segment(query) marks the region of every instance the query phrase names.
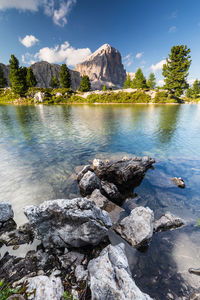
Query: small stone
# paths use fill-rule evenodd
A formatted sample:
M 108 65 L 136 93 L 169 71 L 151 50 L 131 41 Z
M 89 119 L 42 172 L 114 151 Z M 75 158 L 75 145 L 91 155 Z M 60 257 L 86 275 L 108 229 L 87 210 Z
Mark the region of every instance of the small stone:
M 179 178 L 175 177 L 171 179 L 177 186 L 181 188 L 185 188 L 185 184 L 184 180 L 180 177 Z
M 88 171 L 87 171 L 81 179 L 79 183 L 79 187 L 82 195 L 84 196 L 89 195 L 96 189 L 99 189 L 100 187 L 100 182 L 98 178 L 94 172 Z
M 112 201 L 117 204 L 121 204 L 122 198 L 120 193 L 118 189 L 115 184 L 105 181 L 101 181 L 101 189 L 104 194 Z
M 183 224 L 184 226 L 184 221 L 180 218 L 174 215 L 169 212 L 167 212 L 157 220 L 154 223 L 154 232 L 167 230 L 169 229 L 181 227 Z
M 90 200 L 94 202 L 99 208 L 104 209 L 108 203 L 109 201 L 106 197 L 102 195 L 99 189 L 95 189 L 92 193 L 89 199 Z
M 14 215 L 14 214 L 11 204 L 6 202 L 1 202 L 0 205 L 0 220 L 1 224 L 3 222 L 9 221 L 7 220 L 13 219 Z
M 83 266 L 82 265 L 78 265 L 75 270 L 75 275 L 77 282 L 84 281 L 86 281 L 88 277 L 88 270 L 85 270 Z

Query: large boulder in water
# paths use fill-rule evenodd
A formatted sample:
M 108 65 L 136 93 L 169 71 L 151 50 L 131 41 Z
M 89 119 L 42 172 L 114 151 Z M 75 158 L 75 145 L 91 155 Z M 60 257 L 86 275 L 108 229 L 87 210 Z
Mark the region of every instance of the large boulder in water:
M 151 300 L 152 298 L 146 294 L 143 293 L 136 285 L 131 275 L 128 263 L 123 244 L 118 244 L 120 245 L 114 246 L 110 245 L 105 248 L 96 259 L 91 260 L 88 265 L 89 283 L 93 300 Z
M 136 247 L 146 246 L 152 237 L 153 233 L 153 228 L 154 214 L 152 210 L 150 208 L 146 207 L 138 207 L 134 209 L 133 209 L 130 215 L 121 220 L 121 221 L 115 228 L 116 232 L 120 234 L 122 238 L 123 238 L 133 246 Z
M 49 248 L 58 247 L 81 247 L 87 245 L 98 245 L 107 235 L 108 230 L 112 225 L 108 212 L 103 211 L 99 208 L 91 201 L 85 198 L 76 198 L 71 200 L 65 199 L 46 201 L 38 206 L 26 206 L 24 211 L 30 223 L 34 228 L 38 237 L 42 242 L 44 246 Z
M 115 184 L 121 193 L 125 193 L 130 190 L 139 185 L 144 176 L 146 171 L 151 167 L 155 160 L 146 156 L 145 157 L 141 157 L 127 158 L 115 161 L 103 161 L 95 166 L 94 165 L 95 172 L 98 177 L 101 181 L 107 181 Z

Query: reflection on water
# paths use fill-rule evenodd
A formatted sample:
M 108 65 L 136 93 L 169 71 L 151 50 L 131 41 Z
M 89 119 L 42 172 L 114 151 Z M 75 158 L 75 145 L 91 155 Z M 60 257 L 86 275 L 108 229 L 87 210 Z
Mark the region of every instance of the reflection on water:
M 199 136 L 200 128 L 200 106 L 196 105 L 90 105 L 58 106 L 16 106 L 6 105 L 0 107 L 0 152 L 1 156 L 0 171 L 1 178 L 0 191 L 0 201 L 8 201 L 12 203 L 15 213 L 15 219 L 19 225 L 26 221 L 23 211 L 24 205 L 39 204 L 45 200 L 63 198 L 71 198 L 79 195 L 79 193 L 74 175 L 75 166 L 86 164 L 95 157 L 118 157 L 125 154 L 132 155 L 150 155 L 156 159 L 155 170 L 149 170 L 141 185 L 135 190 L 137 197 L 126 202 L 123 207 L 128 211 L 137 205 L 145 205 L 154 210 L 156 218 L 168 210 L 184 218 L 188 224 L 195 224 L 200 214 L 199 184 L 200 180 L 200 140 Z M 190 243 L 190 237 L 193 231 L 187 232 L 187 226 L 181 229 L 181 234 L 177 231 L 155 235 L 148 252 L 140 254 L 137 250 L 132 258 L 132 270 L 139 287 L 146 286 L 146 291 L 157 299 L 167 299 L 167 291 L 174 289 L 174 293 L 180 296 L 187 292 L 182 286 L 183 281 L 187 286 L 191 285 L 191 274 L 184 275 L 181 268 L 182 257 L 179 253 L 179 249 L 184 242 L 192 247 L 186 247 L 184 256 L 192 257 L 194 253 L 190 248 L 199 247 L 199 239 Z M 186 183 L 186 189 L 180 190 L 171 182 L 170 177 L 179 176 L 183 177 Z M 162 285 L 165 286 L 162 293 L 158 290 Z

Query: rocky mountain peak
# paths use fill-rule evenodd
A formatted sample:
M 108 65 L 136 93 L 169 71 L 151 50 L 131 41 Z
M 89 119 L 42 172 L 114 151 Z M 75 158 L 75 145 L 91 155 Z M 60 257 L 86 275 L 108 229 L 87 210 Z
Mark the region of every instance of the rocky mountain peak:
M 112 47 L 108 44 L 105 44 L 102 46 L 91 55 L 83 62 L 75 66 L 75 70 L 79 72 L 81 76 L 88 75 L 91 81 L 92 87 L 94 89 L 101 88 L 105 83 L 109 87 L 121 87 L 126 79 L 126 72 L 122 63 L 121 55 L 119 51 Z

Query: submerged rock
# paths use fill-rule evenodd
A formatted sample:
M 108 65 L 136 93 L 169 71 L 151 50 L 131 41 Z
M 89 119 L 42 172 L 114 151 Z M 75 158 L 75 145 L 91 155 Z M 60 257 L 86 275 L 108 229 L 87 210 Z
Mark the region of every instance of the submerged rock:
M 14 213 L 11 204 L 7 202 L 1 202 L 0 205 L 0 233 L 15 230 L 17 226 L 14 220 L 13 221 Z
M 105 299 L 114 300 L 150 300 L 151 298 L 146 294 L 142 293 L 135 283 L 131 275 L 128 263 L 123 244 L 120 244 L 116 246 L 109 245 L 101 252 L 99 257 L 90 261 L 88 265 L 89 283 L 93 300 L 107 300 Z
M 184 180 L 180 177 L 179 178 L 175 177 L 171 179 L 177 186 L 181 188 L 185 188 L 185 184 Z
M 157 220 L 154 223 L 154 232 L 168 230 L 168 229 L 177 228 L 183 225 L 184 225 L 184 221 L 180 218 L 174 215 L 169 212 L 167 212 Z
M 85 198 L 76 198 L 70 200 L 66 199 L 47 201 L 38 206 L 29 206 L 25 208 L 24 212 L 36 232 L 38 237 L 42 242 L 44 246 L 48 248 L 61 247 L 81 247 L 87 245 L 97 245 L 107 236 L 108 230 L 112 225 L 108 212 L 103 211 L 92 202 Z
M 99 189 L 100 187 L 100 182 L 98 178 L 95 173 L 88 170 L 83 176 L 80 181 L 79 184 L 80 191 L 83 196 L 90 195 L 95 189 Z
M 123 238 L 133 246 L 136 247 L 146 246 L 152 237 L 153 233 L 153 228 L 154 214 L 152 210 L 150 208 L 146 207 L 147 208 L 142 207 L 138 207 L 134 209 L 133 209 L 130 215 L 126 217 L 118 224 L 114 227 L 115 231 L 120 234 L 122 238 Z
M 40 300 L 44 299 L 47 300 L 60 300 L 63 295 L 64 291 L 64 289 L 60 278 L 53 276 L 53 275 L 49 277 L 45 276 L 38 276 L 28 279 L 28 287 L 27 292 L 31 293 L 35 291 L 35 295 L 33 295 L 33 294 L 29 296 L 29 299 Z

